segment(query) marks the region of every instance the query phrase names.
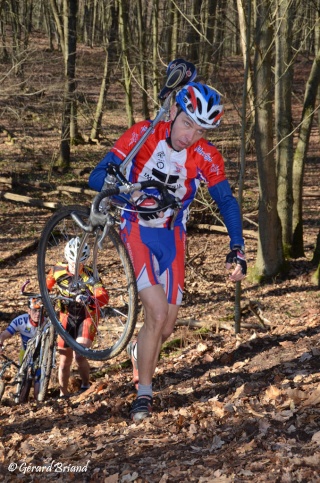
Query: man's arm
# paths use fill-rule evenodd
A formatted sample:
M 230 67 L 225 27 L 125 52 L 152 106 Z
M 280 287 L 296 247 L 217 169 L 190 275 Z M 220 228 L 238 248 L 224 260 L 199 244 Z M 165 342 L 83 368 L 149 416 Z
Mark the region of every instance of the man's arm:
M 236 266 L 229 278 L 235 282 L 241 280 L 246 275 L 247 269 L 247 265 L 245 257 L 245 245 L 242 232 L 242 223 L 240 210 L 237 201 L 233 195 L 229 184 L 227 180 L 224 180 L 209 188 L 209 191 L 212 198 L 217 204 L 226 225 L 230 239 L 230 247 L 231 251 L 226 255 L 226 268 L 229 270 L 234 262 Z
M 121 165 L 122 160 L 112 152 L 108 152 L 107 154 L 93 170 L 90 174 L 88 183 L 91 188 L 96 191 L 100 192 L 103 186 L 107 171 L 106 172 L 109 162 L 117 165 Z
M 209 192 L 212 198 L 217 204 L 221 214 L 223 216 L 224 222 L 227 228 L 230 239 L 230 247 L 232 251 L 234 246 L 244 246 L 244 241 L 242 233 L 242 221 L 239 206 L 237 201 L 233 195 L 228 181 L 224 180 L 209 188 Z
M 5 340 L 12 337 L 13 336 L 6 328 L 0 335 L 0 354 L 2 351 L 3 344 Z
M 106 170 L 109 163 L 120 165 L 138 142 L 150 125 L 151 121 L 141 121 L 135 124 L 125 131 L 115 143 L 113 147 L 93 170 L 89 177 L 89 186 L 96 191 L 101 191 L 106 175 Z

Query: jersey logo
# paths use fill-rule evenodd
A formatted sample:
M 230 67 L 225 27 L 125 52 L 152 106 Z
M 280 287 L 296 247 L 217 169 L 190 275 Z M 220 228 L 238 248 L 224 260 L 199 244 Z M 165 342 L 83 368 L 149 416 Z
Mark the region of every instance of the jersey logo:
M 195 152 L 196 152 L 201 156 L 202 156 L 204 160 L 208 162 L 212 162 L 212 158 L 210 154 L 211 153 L 206 153 L 200 145 L 199 145 L 195 148 Z
M 130 143 L 129 141 L 129 146 L 131 146 L 131 145 L 136 143 L 138 141 L 139 137 L 139 135 L 137 133 L 133 132 L 131 138 Z
M 175 166 L 175 170 L 177 173 L 181 173 L 184 168 L 184 165 L 182 164 L 178 164 L 176 161 L 174 164 Z
M 162 151 L 159 152 L 158 151 L 156 155 L 159 161 L 163 161 L 163 160 L 165 157 L 165 153 Z
M 210 172 L 212 172 L 216 174 L 217 176 L 219 173 L 220 169 L 218 165 L 214 164 L 212 164 L 212 166 L 210 168 Z

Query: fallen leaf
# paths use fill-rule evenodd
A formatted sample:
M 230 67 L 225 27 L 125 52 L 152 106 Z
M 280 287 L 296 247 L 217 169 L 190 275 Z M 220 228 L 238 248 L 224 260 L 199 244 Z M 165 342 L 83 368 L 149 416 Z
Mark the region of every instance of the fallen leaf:
M 114 474 L 105 478 L 104 479 L 104 483 L 118 483 L 119 481 L 119 473 L 115 473 L 117 474 Z
M 320 431 L 319 431 L 315 433 L 314 433 L 311 439 L 311 441 L 315 442 L 320 444 Z
M 316 405 L 320 403 L 320 386 L 318 386 L 318 388 L 314 391 L 311 394 L 304 402 L 303 400 L 302 406 L 304 407 L 308 406 L 312 406 Z

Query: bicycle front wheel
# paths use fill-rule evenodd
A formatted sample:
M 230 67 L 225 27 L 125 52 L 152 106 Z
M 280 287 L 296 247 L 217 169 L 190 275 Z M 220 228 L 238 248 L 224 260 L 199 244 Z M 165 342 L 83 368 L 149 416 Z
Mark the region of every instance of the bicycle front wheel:
M 91 233 L 84 232 L 75 219 L 81 219 L 84 224 L 88 224 L 89 216 L 89 210 L 79 206 L 69 206 L 61 209 L 52 216 L 47 223 L 41 236 L 38 253 L 38 278 L 43 302 L 50 318 L 58 333 L 72 349 L 89 359 L 96 360 L 106 360 L 115 357 L 126 347 L 132 336 L 136 323 L 138 308 L 138 302 L 136 282 L 131 261 L 127 251 L 118 233 L 113 227 L 109 227 L 101 249 L 98 244 L 102 232 L 100 228 Z M 86 348 L 76 342 L 74 335 L 64 328 L 60 321 L 61 317 L 61 312 L 68 313 L 68 303 L 74 303 L 77 293 L 85 288 L 79 273 L 73 276 L 72 288 L 69 292 L 70 302 L 65 303 L 55 285 L 49 294 L 47 287 L 47 275 L 58 262 L 64 262 L 64 252 L 66 244 L 70 239 L 77 237 L 86 242 L 90 248 L 90 258 L 86 261 L 86 265 L 92 268 L 92 275 L 86 283 L 90 284 L 100 282 L 107 291 L 110 299 L 105 307 L 86 307 L 86 316 L 91 318 L 91 330 L 97 332 L 91 348 Z
M 55 347 L 55 342 L 56 334 L 54 326 L 50 324 L 47 330 L 44 331 L 42 335 L 42 344 L 39 364 L 40 368 L 39 388 L 37 398 L 38 402 L 43 402 L 46 398 L 50 380 L 53 362 L 53 359 Z
M 29 346 L 26 350 L 20 367 L 17 374 L 16 379 L 17 383 L 16 387 L 16 391 L 14 395 L 14 400 L 16 404 L 27 402 L 28 400 L 33 378 L 32 369 L 30 362 L 33 352 L 33 347 Z
M 2 381 L 0 381 L 0 401 L 1 401 L 5 391 L 5 383 Z

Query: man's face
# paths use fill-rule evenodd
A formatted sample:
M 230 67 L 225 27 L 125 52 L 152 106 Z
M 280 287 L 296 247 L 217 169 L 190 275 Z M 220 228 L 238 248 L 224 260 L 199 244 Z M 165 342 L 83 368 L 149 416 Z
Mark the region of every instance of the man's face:
M 76 266 L 75 262 L 69 262 L 68 265 L 68 269 L 69 273 L 73 275 L 75 274 L 75 270 Z M 83 263 L 79 263 L 79 272 L 80 274 L 83 270 L 83 265 L 84 267 Z
M 29 315 L 32 321 L 36 324 L 38 324 L 40 319 L 40 309 L 29 309 Z
M 202 138 L 207 131 L 197 124 L 182 110 L 175 119 L 177 108 L 176 106 L 172 106 L 171 111 L 171 120 L 175 120 L 172 128 L 171 135 L 171 142 L 172 146 L 176 151 L 180 151 L 188 148 Z

